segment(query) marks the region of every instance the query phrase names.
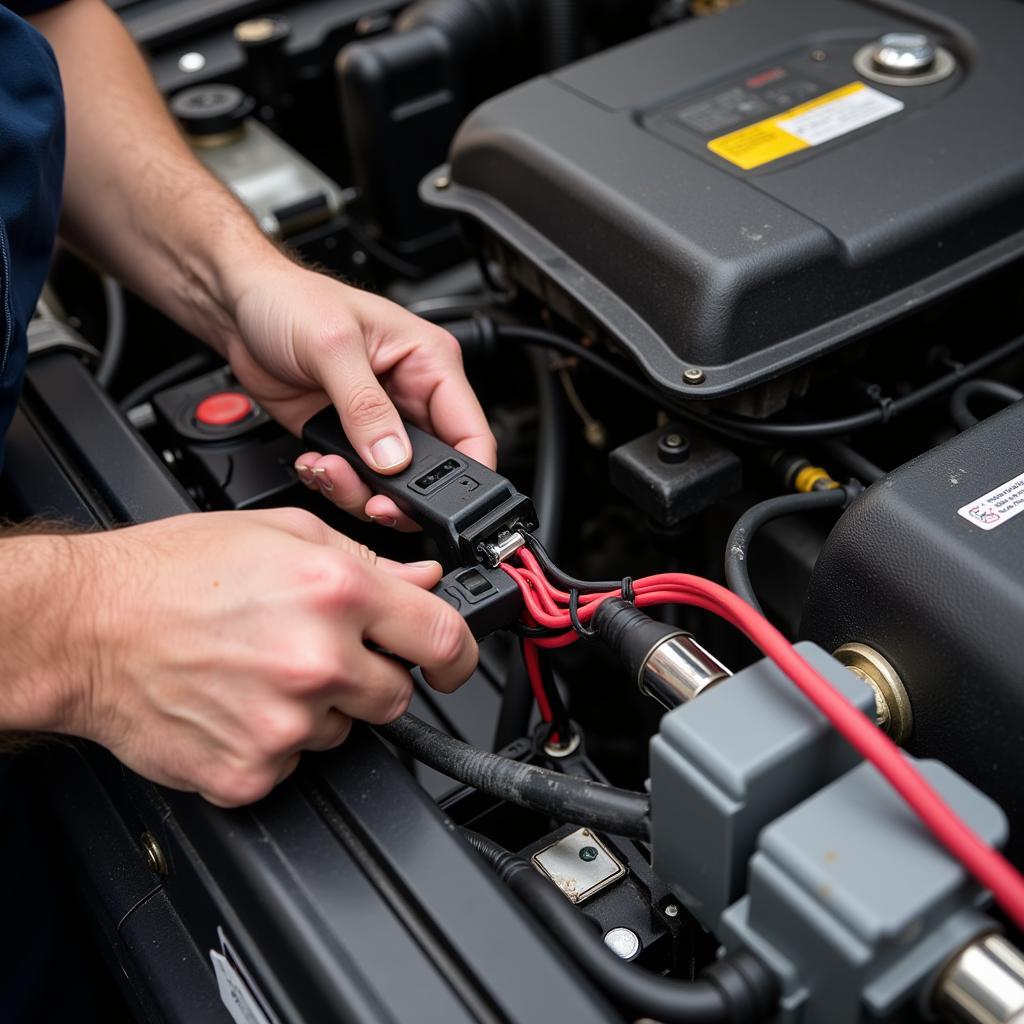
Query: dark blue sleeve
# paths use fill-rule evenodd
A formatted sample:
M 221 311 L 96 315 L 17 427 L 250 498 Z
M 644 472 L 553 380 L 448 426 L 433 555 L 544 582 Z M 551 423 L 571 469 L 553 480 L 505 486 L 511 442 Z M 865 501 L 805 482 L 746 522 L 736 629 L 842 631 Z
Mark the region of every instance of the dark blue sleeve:
M 18 2 L 14 0 L 14 2 L 7 2 L 5 6 L 19 16 L 24 16 L 33 14 L 43 10 L 57 6 L 66 0 L 23 0 L 23 2 Z

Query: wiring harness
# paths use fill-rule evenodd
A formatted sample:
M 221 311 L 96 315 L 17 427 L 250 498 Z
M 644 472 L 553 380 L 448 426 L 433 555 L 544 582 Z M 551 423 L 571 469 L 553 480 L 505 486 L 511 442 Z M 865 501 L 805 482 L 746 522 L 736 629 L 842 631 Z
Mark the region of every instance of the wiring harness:
M 569 577 L 556 568 L 535 538 L 528 538 L 528 545 L 516 554 L 520 565 L 503 564 L 502 568 L 518 583 L 525 605 L 522 629 L 530 679 L 542 718 L 554 727 L 550 692 L 539 669 L 541 649 L 561 648 L 592 634 L 587 624 L 601 602 L 609 598 L 625 598 L 639 607 L 680 603 L 714 613 L 741 631 L 766 657 L 770 658 L 858 752 L 877 769 L 939 841 L 992 896 L 1017 927 L 1024 929 L 1024 878 L 1001 853 L 985 844 L 957 815 L 881 730 L 836 691 L 767 619 L 736 594 L 714 582 L 686 573 L 662 573 L 633 581 L 589 583 Z

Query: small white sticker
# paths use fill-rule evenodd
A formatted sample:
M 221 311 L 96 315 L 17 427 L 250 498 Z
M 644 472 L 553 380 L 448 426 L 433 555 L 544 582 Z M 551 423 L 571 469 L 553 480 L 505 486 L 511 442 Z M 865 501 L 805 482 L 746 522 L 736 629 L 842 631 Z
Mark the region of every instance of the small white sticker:
M 776 119 L 775 124 L 779 127 L 814 147 L 891 115 L 903 109 L 903 102 L 868 86 L 864 86 L 821 105 L 807 105 L 811 108 L 792 116 Z
M 236 1024 L 269 1024 L 267 1018 L 237 971 L 223 954 L 211 949 L 210 954 L 218 984 L 221 999 Z
M 985 531 L 994 529 L 1024 511 L 1024 472 L 959 509 L 957 514 Z

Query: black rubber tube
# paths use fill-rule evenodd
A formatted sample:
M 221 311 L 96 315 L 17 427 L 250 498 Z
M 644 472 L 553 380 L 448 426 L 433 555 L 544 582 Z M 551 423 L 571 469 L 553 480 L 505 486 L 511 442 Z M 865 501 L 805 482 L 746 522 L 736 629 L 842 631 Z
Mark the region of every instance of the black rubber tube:
M 953 389 L 958 383 L 978 374 L 1024 350 L 1024 335 L 1020 335 L 957 369 L 891 402 L 885 407 L 880 406 L 833 420 L 798 422 L 761 421 L 725 413 L 697 414 L 685 401 L 647 384 L 590 349 L 548 330 L 517 325 L 497 324 L 495 330 L 500 338 L 548 347 L 574 356 L 600 370 L 660 407 L 670 409 L 685 419 L 739 440 L 752 441 L 784 441 L 798 439 L 817 439 L 845 434 L 881 424 Z
M 651 1017 L 668 1024 L 754 1024 L 772 1018 L 777 1007 L 778 991 L 776 980 L 760 962 L 748 955 L 728 956 L 717 962 L 700 980 L 688 981 L 666 978 L 621 960 L 608 948 L 588 920 L 568 902 L 564 895 L 530 866 L 527 861 L 474 832 L 462 830 L 467 840 L 487 861 L 498 875 L 590 978 L 614 1002 L 632 1017 Z
M 125 413 L 145 401 L 158 391 L 162 390 L 210 368 L 213 356 L 205 353 L 196 353 L 148 379 L 139 385 L 122 398 L 118 404 Z
M 530 719 L 533 710 L 534 700 L 526 667 L 518 643 L 511 648 L 493 744 L 493 750 L 500 750 L 515 740 L 528 735 Z
M 565 414 L 563 393 L 550 368 L 549 360 L 543 352 L 534 349 L 527 353 L 534 379 L 538 406 L 538 441 L 533 489 L 533 498 L 539 526 L 534 532 L 549 550 L 557 551 L 563 507 L 567 460 Z
M 731 590 L 760 612 L 761 608 L 752 587 L 749 568 L 749 553 L 752 542 L 758 530 L 768 522 L 786 516 L 828 508 L 843 508 L 849 497 L 845 488 L 826 490 L 775 497 L 759 503 L 746 510 L 738 519 L 728 539 L 725 558 L 725 572 L 727 584 Z
M 613 834 L 647 841 L 649 837 L 649 798 L 646 794 L 620 789 L 586 779 L 536 767 L 480 750 L 451 737 L 408 713 L 388 725 L 374 727 L 385 740 L 413 755 L 417 760 L 454 779 L 503 800 L 540 812 L 560 821 L 589 826 Z
M 984 379 L 967 380 L 955 389 L 950 400 L 950 415 L 958 429 L 962 431 L 980 422 L 979 417 L 970 410 L 971 399 L 983 396 L 1009 405 L 1024 399 L 1024 392 L 1001 382 Z
M 847 471 L 866 485 L 873 483 L 885 476 L 887 472 L 868 459 L 859 452 L 843 442 L 835 440 L 824 440 L 819 447 L 826 457 L 834 460 Z
M 541 46 L 545 71 L 553 71 L 570 63 L 577 59 L 580 53 L 583 27 L 582 22 L 582 6 L 579 0 L 541 0 L 539 12 L 541 25 Z

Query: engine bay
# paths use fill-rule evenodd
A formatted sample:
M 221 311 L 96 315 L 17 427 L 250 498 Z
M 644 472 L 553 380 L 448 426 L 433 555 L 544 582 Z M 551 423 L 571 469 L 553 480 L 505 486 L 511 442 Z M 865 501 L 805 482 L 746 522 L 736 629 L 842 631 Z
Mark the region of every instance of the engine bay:
M 419 676 L 410 714 L 306 761 L 299 775 L 254 808 L 228 813 L 129 777 L 98 749 L 66 753 L 53 769 L 55 808 L 138 1020 L 297 1020 L 803 1022 L 1024 1020 L 1022 760 L 1024 631 L 1024 148 L 1022 136 L 1024 5 L 1008 0 L 749 0 L 745 1 L 341 0 L 280 5 L 125 0 L 112 4 L 140 44 L 193 151 L 294 258 L 389 298 L 453 334 L 499 444 L 496 473 L 410 427 L 415 460 L 401 475 L 370 479 L 425 528 L 405 535 L 350 518 L 300 482 L 294 461 L 310 445 L 357 460 L 330 408 L 293 437 L 260 406 L 209 349 L 66 250 L 60 251 L 33 325 L 25 399 L 11 432 L 2 490 L 8 519 L 56 516 L 87 528 L 109 528 L 183 512 L 303 507 L 389 559 L 440 558 L 446 574 L 435 592 L 462 612 L 481 645 L 477 673 L 455 694 L 437 694 Z M 108 887 L 84 820 L 109 815 L 109 842 L 136 888 Z M 181 935 L 181 975 L 153 956 L 152 935 Z

